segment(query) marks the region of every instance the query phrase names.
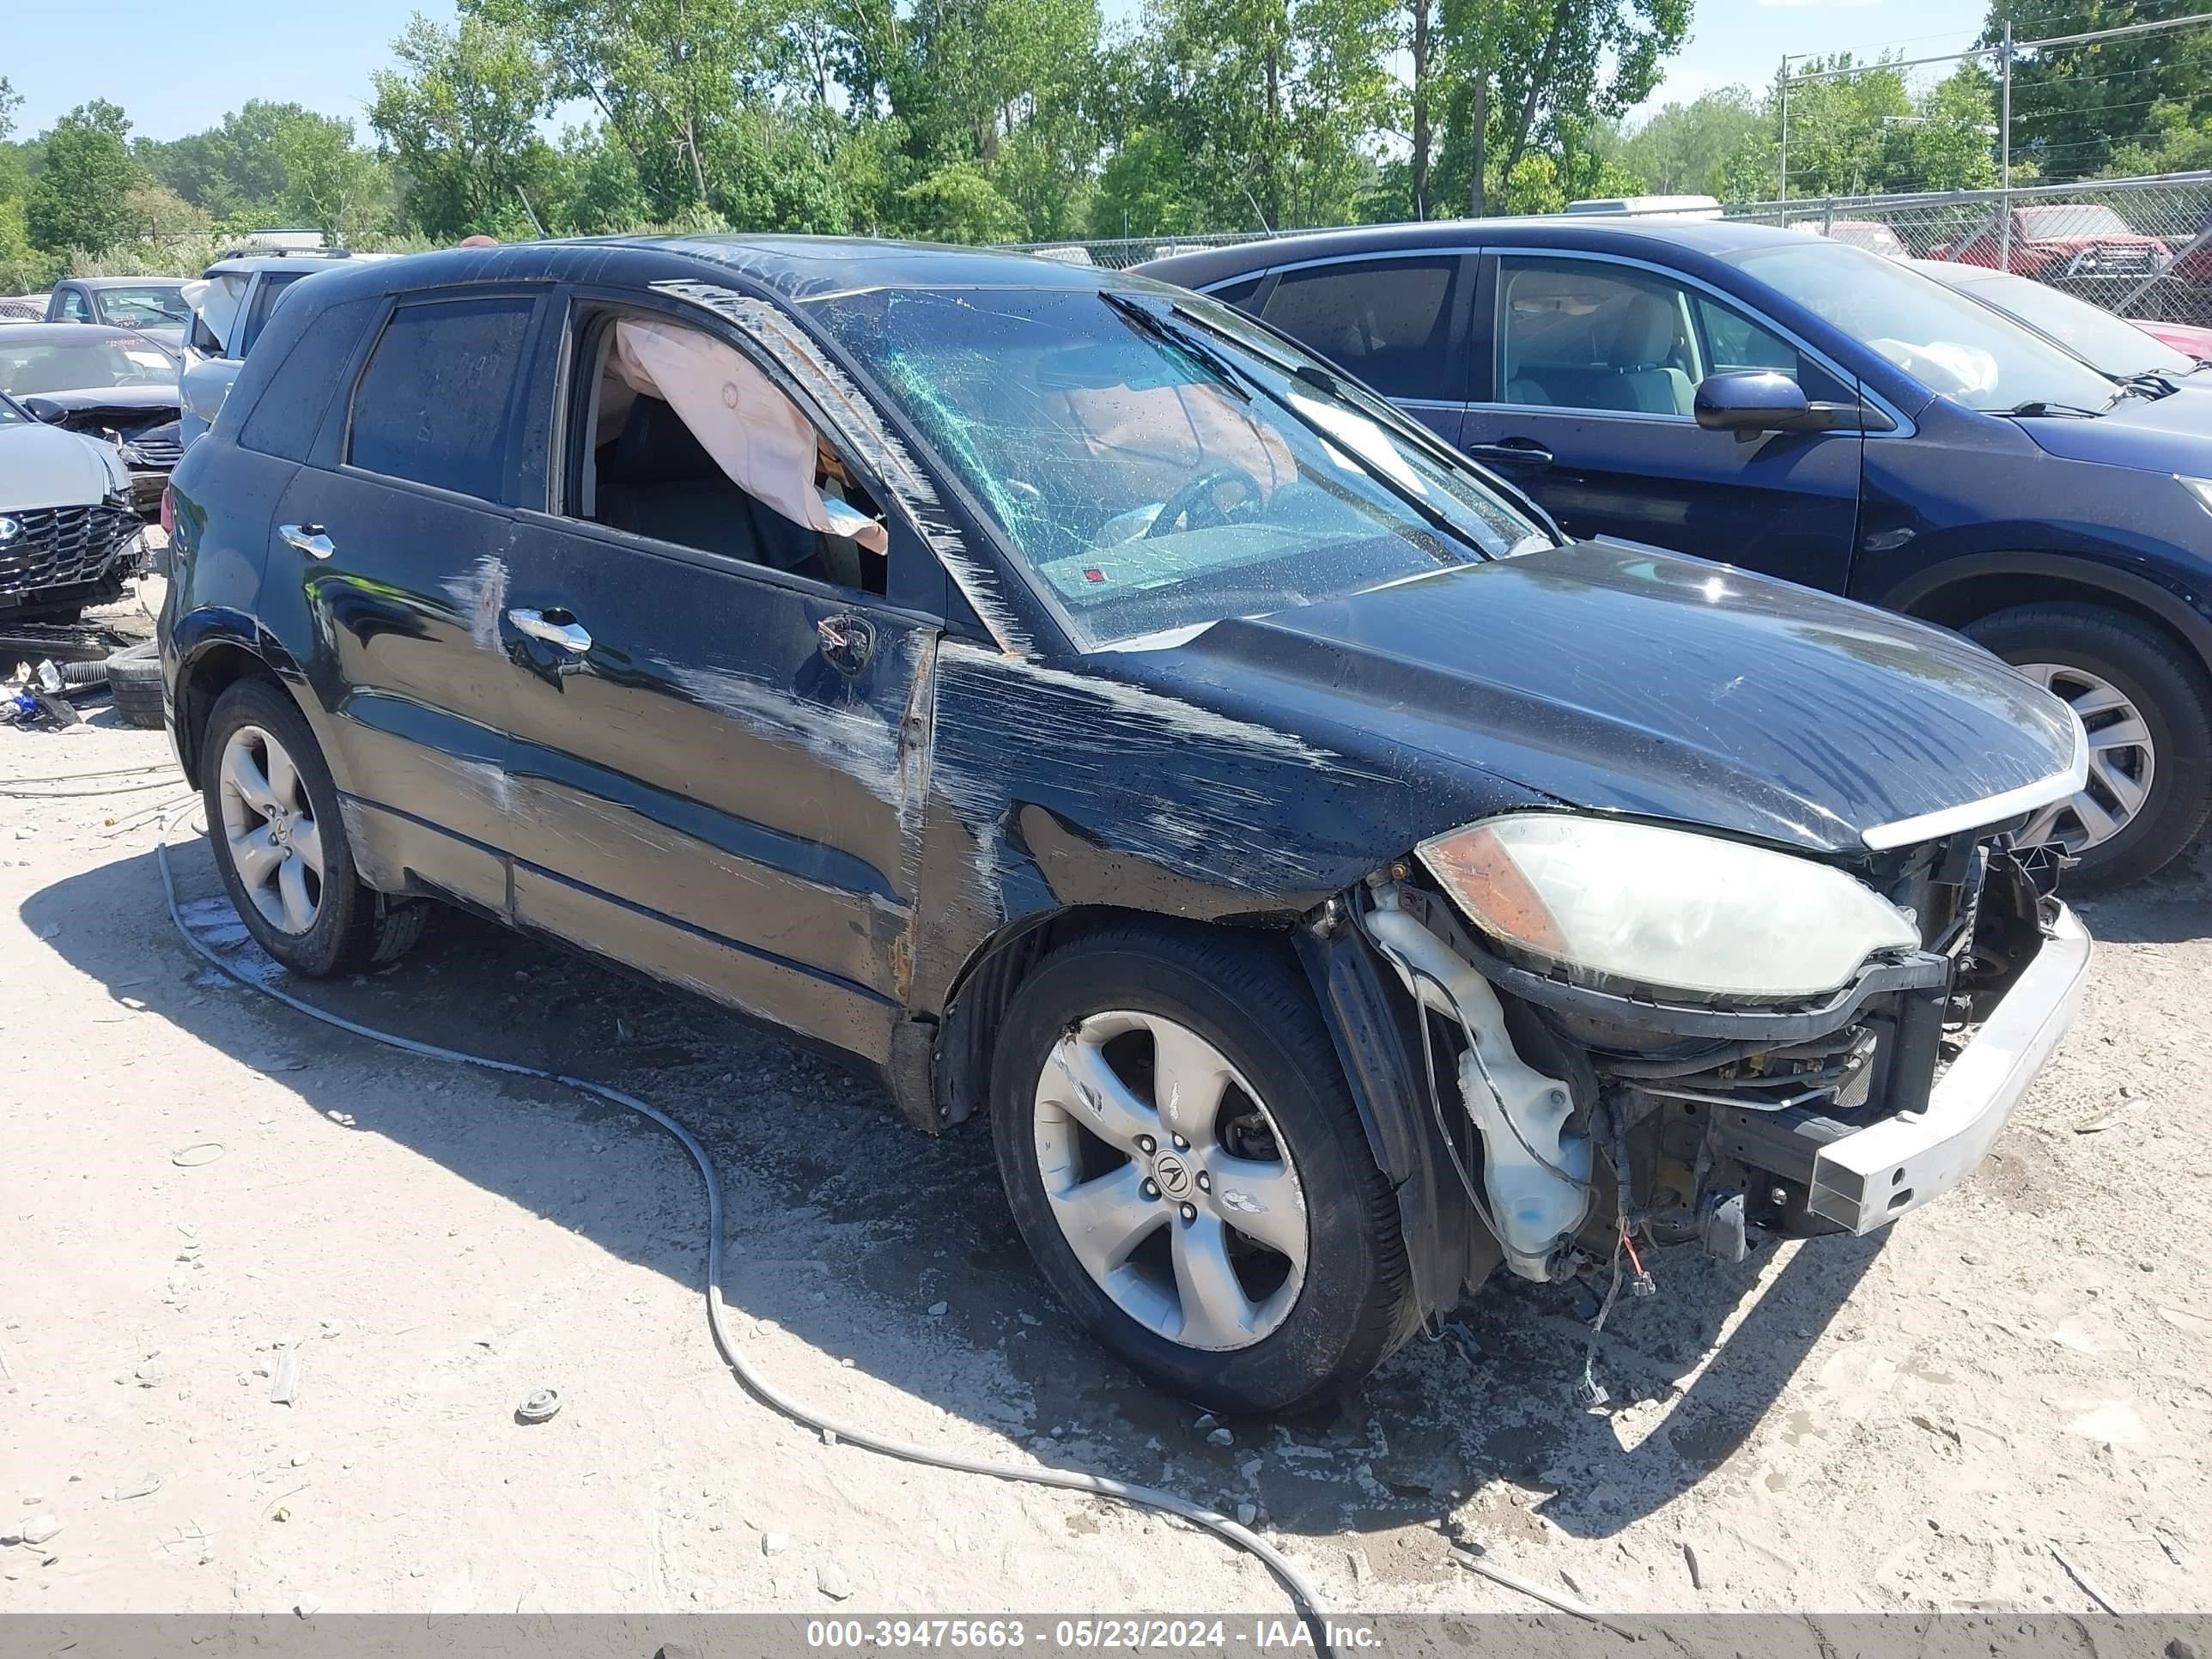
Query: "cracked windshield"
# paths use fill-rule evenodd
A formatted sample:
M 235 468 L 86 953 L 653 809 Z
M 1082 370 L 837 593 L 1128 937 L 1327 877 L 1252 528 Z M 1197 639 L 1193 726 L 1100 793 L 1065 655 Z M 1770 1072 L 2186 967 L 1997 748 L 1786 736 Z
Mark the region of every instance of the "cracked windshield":
M 966 487 L 1088 646 L 1324 599 L 1450 565 L 1552 545 L 1539 525 L 1401 430 L 1377 404 L 1336 388 L 1336 377 L 1212 305 L 1133 294 L 981 289 L 943 294 L 887 289 L 821 302 L 817 316 L 866 367 Z

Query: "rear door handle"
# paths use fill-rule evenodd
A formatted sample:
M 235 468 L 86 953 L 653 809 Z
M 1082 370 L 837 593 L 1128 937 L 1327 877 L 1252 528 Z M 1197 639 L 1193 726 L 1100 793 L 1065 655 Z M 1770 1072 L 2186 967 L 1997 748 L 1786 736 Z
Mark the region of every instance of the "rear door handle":
M 1549 467 L 1554 459 L 1553 453 L 1536 441 L 1515 437 L 1495 443 L 1474 443 L 1466 446 L 1467 453 L 1477 461 L 1532 468 Z
M 573 653 L 581 654 L 592 649 L 592 636 L 569 613 L 557 609 L 549 613 L 532 609 L 518 608 L 507 611 L 507 620 L 520 633 L 556 646 Z
M 292 548 L 317 560 L 327 560 L 333 556 L 336 547 L 320 524 L 284 525 L 278 527 L 278 534 Z

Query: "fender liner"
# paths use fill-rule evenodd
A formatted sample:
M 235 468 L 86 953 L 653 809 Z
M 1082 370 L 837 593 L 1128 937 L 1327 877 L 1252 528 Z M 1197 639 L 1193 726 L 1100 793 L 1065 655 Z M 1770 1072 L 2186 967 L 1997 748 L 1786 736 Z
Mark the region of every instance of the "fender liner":
M 306 680 L 289 652 L 251 615 L 225 607 L 207 607 L 178 617 L 169 630 L 167 647 L 174 653 L 177 665 L 173 684 L 174 741 L 185 776 L 196 780 L 199 757 L 195 751 L 196 717 L 207 712 L 186 707 L 185 691 L 198 665 L 214 649 L 234 648 L 252 658 L 286 686 L 320 742 L 324 737 L 320 709 L 300 695 Z M 343 791 L 345 780 L 337 779 Z
M 1301 926 L 1294 931 L 1296 949 L 1324 1016 L 1374 1158 L 1395 1189 L 1417 1307 L 1424 1319 L 1449 1311 L 1500 1258 L 1495 1241 L 1483 1234 L 1439 1141 L 1420 1073 L 1419 1037 L 1410 1000 L 1395 994 L 1372 947 L 1352 927 Z
M 2212 618 L 2201 607 L 2212 602 L 2212 588 L 2192 597 L 2179 594 L 2158 580 L 2081 555 L 2036 551 L 1963 554 L 1914 573 L 1872 601 L 1886 608 L 1909 613 L 1942 590 L 1964 582 L 1995 576 L 2031 576 L 2060 581 L 2130 602 L 2164 622 L 2185 640 L 2208 668 L 2212 668 Z

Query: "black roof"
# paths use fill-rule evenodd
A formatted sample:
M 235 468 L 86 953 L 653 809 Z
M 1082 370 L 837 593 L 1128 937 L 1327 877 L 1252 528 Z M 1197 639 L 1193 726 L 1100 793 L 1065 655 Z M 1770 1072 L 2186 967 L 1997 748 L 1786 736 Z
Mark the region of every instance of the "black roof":
M 1173 254 L 1134 266 L 1140 275 L 1191 287 L 1213 283 L 1248 272 L 1302 261 L 1397 250 L 1537 245 L 1595 252 L 1664 246 L 1717 258 L 1766 245 L 1795 245 L 1807 233 L 1741 221 L 1576 214 L 1408 222 L 1304 233 Z
M 1147 278 L 1084 264 L 1001 249 L 858 238 L 731 234 L 538 240 L 426 252 L 384 260 L 331 261 L 313 269 L 312 290 L 327 301 L 364 292 L 390 292 L 471 283 L 592 279 L 618 284 L 676 279 L 712 281 L 726 273 L 738 287 L 771 293 L 793 304 L 864 289 L 1012 287 L 1079 291 L 1152 286 Z

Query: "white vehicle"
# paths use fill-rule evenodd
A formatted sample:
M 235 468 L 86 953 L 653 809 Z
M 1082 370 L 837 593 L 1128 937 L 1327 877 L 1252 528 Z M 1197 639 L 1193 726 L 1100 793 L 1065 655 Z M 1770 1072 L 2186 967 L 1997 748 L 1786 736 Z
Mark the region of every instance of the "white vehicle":
M 76 619 L 85 606 L 118 598 L 124 579 L 137 574 L 143 552 L 141 520 L 133 507 L 131 476 L 116 445 L 37 420 L 19 404 L 0 393 L 0 613 L 11 620 L 68 621 Z
M 183 408 L 179 423 L 180 446 L 186 447 L 212 424 L 249 349 L 284 290 L 295 281 L 343 260 L 379 257 L 322 248 L 318 243 L 304 248 L 257 252 L 251 248 L 236 250 L 208 268 L 202 280 L 185 284 L 183 292 L 193 315 L 185 335 L 185 368 L 180 379 Z M 258 239 L 275 233 L 255 233 Z
M 1720 202 L 1710 195 L 1675 194 L 1589 199 L 1571 202 L 1565 210 L 1569 215 L 1627 216 L 1690 220 L 1719 220 L 1724 216 Z

